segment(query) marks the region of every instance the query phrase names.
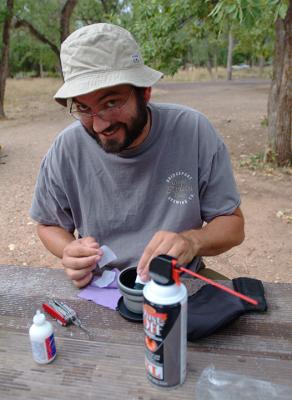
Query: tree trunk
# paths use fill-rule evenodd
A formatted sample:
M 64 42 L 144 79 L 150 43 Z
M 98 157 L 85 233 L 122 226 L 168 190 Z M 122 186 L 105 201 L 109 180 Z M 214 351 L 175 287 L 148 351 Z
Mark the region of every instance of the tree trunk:
M 213 74 L 212 58 L 210 53 L 208 51 L 207 60 L 207 64 L 206 62 L 207 69 L 211 79 L 212 80 L 214 79 Z
M 215 71 L 215 80 L 218 80 L 218 64 L 217 53 L 217 49 L 216 47 L 215 52 L 213 58 L 213 63 Z
M 292 68 L 292 0 L 289 0 L 289 4 L 287 14 L 284 20 L 278 19 L 276 22 L 276 36 L 275 51 L 273 67 L 273 78 L 269 95 L 268 106 L 268 139 L 267 148 L 265 154 L 265 161 L 268 162 L 276 159 L 278 165 L 283 166 L 291 163 L 292 159 Z
M 227 64 L 227 80 L 232 80 L 232 61 L 233 43 L 233 36 L 231 28 L 230 27 L 228 38 L 228 47 Z
M 77 3 L 77 0 L 67 0 L 61 12 L 60 25 L 60 37 L 61 43 L 66 39 L 70 32 L 70 19 L 74 9 Z
M 7 12 L 4 22 L 3 33 L 3 40 L 2 55 L 0 65 L 0 118 L 5 118 L 4 105 L 4 100 L 6 84 L 6 80 L 8 75 L 9 47 L 10 33 L 11 23 L 13 12 L 13 0 L 7 0 L 6 6 Z
M 262 54 L 259 58 L 259 76 L 262 77 L 263 75 L 264 69 L 265 59 L 263 55 Z
M 44 76 L 43 65 L 41 60 L 39 63 L 39 74 L 40 78 L 43 78 Z

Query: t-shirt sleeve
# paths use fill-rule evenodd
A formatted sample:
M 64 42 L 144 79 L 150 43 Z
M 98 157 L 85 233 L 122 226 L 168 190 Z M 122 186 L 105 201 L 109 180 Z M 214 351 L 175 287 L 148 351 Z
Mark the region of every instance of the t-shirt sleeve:
M 202 175 L 199 179 L 199 193 L 201 208 L 201 217 L 203 221 L 209 222 L 214 218 L 221 215 L 231 215 L 240 205 L 240 196 L 238 192 L 233 174 L 230 158 L 226 147 L 223 141 L 220 139 L 217 143 L 217 148 L 212 155 L 207 164 L 205 164 Z
M 30 214 L 31 218 L 44 225 L 50 225 L 59 226 L 70 232 L 74 231 L 74 225 L 68 199 L 65 192 L 64 183 L 62 180 L 62 175 L 56 163 L 52 161 L 52 156 L 49 152 L 42 162 L 36 184 Z

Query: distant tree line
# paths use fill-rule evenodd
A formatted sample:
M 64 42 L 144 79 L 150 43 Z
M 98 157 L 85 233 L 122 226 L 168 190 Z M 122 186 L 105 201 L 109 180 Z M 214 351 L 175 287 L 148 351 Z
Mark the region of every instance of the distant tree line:
M 232 79 L 232 65 L 244 63 L 252 66 L 256 64 L 262 68 L 265 64 L 273 62 L 273 76 L 268 109 L 269 128 L 266 157 L 276 159 L 279 165 L 284 165 L 291 161 L 292 156 L 291 141 L 292 111 L 291 94 L 292 68 L 292 0 L 153 0 L 146 2 L 139 0 L 3 0 L 0 4 L 0 31 L 3 39 L 0 43 L 1 60 L 0 65 L 0 118 L 5 116 L 3 107 L 6 77 L 56 75 L 60 75 L 59 51 L 61 43 L 69 33 L 81 26 L 97 22 L 113 22 L 130 30 L 141 45 L 145 62 L 167 74 L 173 74 L 180 68 L 185 68 L 190 65 L 206 67 L 212 77 L 218 66 L 226 66 L 226 79 Z

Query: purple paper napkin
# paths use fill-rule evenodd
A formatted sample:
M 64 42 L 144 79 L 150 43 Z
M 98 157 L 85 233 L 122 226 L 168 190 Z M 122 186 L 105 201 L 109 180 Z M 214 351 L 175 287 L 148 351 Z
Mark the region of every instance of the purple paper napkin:
M 121 296 L 120 292 L 117 285 L 117 279 L 120 272 L 118 269 L 114 269 L 116 276 L 113 282 L 108 285 L 108 286 L 104 288 L 100 288 L 91 284 L 86 287 L 79 292 L 78 297 L 88 300 L 92 301 L 95 303 L 109 308 L 115 310 L 117 306 L 118 301 Z

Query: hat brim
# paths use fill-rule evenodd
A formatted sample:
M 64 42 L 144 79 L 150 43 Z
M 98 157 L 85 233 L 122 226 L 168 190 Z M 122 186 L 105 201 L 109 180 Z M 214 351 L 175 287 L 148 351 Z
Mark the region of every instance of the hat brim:
M 128 84 L 139 87 L 149 87 L 154 85 L 157 81 L 163 77 L 163 73 L 155 70 L 145 65 L 135 68 L 112 71 L 107 71 L 103 73 L 93 74 L 92 73 L 79 75 L 67 80 L 57 92 L 54 97 L 57 102 L 66 107 L 67 105 L 67 99 L 91 93 L 97 90 L 123 84 Z

